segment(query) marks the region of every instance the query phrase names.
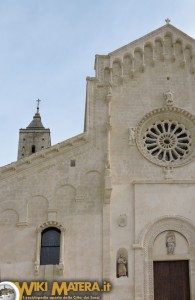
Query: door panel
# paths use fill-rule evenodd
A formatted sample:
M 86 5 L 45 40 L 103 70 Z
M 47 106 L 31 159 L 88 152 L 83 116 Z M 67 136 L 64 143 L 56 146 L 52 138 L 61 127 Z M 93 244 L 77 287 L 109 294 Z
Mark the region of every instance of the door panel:
M 189 270 L 188 261 L 161 261 L 163 262 L 157 261 L 159 262 L 154 262 L 154 300 L 190 300 L 189 277 Z

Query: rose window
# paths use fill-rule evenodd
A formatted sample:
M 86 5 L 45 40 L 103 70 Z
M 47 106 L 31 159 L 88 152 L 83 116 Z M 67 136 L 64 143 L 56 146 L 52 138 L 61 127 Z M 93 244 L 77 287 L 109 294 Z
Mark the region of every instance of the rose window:
M 135 134 L 137 147 L 144 157 L 157 165 L 166 167 L 168 166 L 172 167 L 176 167 L 184 165 L 190 162 L 195 159 L 195 116 L 181 108 L 171 106 L 166 106 L 152 111 L 143 116 L 137 125 Z
M 191 144 L 191 138 L 189 133 L 185 126 L 175 121 L 170 121 L 169 120 L 165 121 L 157 122 L 153 124 L 147 129 L 143 138 L 144 140 L 144 145 L 146 148 L 148 153 L 157 159 L 166 162 L 172 162 L 182 160 L 189 152 Z

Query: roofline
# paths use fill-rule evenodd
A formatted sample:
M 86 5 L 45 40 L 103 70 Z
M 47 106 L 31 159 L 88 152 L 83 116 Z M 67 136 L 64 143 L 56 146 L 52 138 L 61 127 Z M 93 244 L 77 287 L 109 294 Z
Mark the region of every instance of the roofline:
M 166 28 L 169 29 L 167 28 L 173 29 L 177 31 L 185 36 L 193 42 L 195 41 L 195 39 L 185 33 L 176 27 L 171 24 L 166 24 L 153 31 L 148 34 L 145 35 L 140 38 L 137 39 L 117 49 L 107 54 L 110 55 L 111 55 L 127 47 L 128 46 L 135 44 L 140 41 L 144 40 L 147 37 L 149 37 L 157 34 L 157 32 L 161 31 Z
M 40 164 L 40 160 L 41 158 L 44 163 L 46 158 L 49 159 L 51 158 L 51 154 L 54 152 L 61 154 L 65 151 L 73 150 L 73 147 L 76 146 L 78 147 L 78 142 L 88 143 L 88 136 L 86 132 L 85 132 L 72 137 L 71 138 L 59 143 L 45 149 L 43 149 L 35 153 L 24 158 L 22 158 L 16 161 L 6 165 L 0 167 L 0 180 L 3 180 L 7 178 L 7 176 L 3 177 L 2 175 L 8 173 L 7 175 L 10 176 L 17 174 L 14 172 L 18 171 L 19 172 L 24 171 L 30 167 L 37 166 L 37 164 Z

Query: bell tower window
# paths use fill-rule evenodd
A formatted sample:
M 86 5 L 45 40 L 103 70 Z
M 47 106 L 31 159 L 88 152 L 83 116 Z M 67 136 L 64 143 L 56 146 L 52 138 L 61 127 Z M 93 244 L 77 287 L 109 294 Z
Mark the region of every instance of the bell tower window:
M 31 149 L 32 153 L 35 153 L 36 152 L 36 148 L 35 145 L 32 145 Z

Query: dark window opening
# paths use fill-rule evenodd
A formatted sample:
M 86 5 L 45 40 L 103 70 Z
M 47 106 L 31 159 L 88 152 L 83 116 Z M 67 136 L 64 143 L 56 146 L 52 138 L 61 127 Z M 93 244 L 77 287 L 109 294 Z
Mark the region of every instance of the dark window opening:
M 31 149 L 33 154 L 34 153 L 36 152 L 36 148 L 35 145 L 32 145 Z
M 55 265 L 59 264 L 60 248 L 60 237 L 61 233 L 60 230 L 54 227 L 50 227 L 42 231 L 41 238 L 41 249 L 40 264 L 43 265 Z
M 70 166 L 73 167 L 77 166 L 76 165 L 76 160 L 71 160 L 70 162 Z

